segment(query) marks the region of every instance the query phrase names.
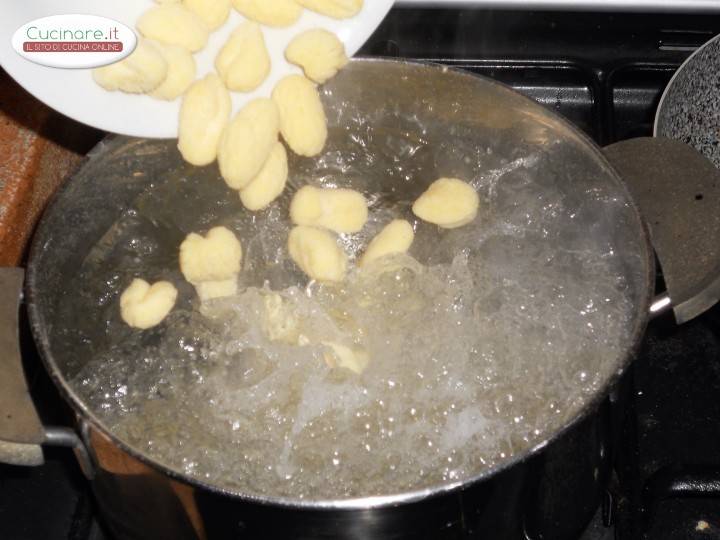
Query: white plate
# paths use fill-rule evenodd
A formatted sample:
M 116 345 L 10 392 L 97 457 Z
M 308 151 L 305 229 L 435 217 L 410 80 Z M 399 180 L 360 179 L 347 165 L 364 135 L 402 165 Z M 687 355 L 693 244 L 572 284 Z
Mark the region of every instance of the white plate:
M 160 138 L 176 138 L 180 99 L 170 102 L 156 100 L 144 95 L 132 95 L 119 92 L 107 92 L 94 83 L 89 69 L 61 69 L 42 66 L 22 58 L 11 46 L 11 37 L 17 28 L 31 20 L 51 15 L 70 14 L 92 14 L 114 19 L 133 28 L 138 17 L 155 2 L 149 0 L 0 0 L 0 64 L 14 79 L 33 95 L 54 109 L 76 120 L 103 130 L 133 136 Z M 235 112 L 252 97 L 269 96 L 277 81 L 287 74 L 301 71 L 284 60 L 284 50 L 288 42 L 299 32 L 313 28 L 323 28 L 333 32 L 343 41 L 349 56 L 355 54 L 381 22 L 391 7 L 394 0 L 366 0 L 361 12 L 351 19 L 335 20 L 306 10 L 295 25 L 282 29 L 262 27 L 273 67 L 268 78 L 256 91 L 249 93 L 233 93 L 233 104 Z M 207 47 L 195 55 L 198 79 L 213 70 L 215 56 L 233 30 L 244 18 L 233 9 L 227 23 L 211 34 Z

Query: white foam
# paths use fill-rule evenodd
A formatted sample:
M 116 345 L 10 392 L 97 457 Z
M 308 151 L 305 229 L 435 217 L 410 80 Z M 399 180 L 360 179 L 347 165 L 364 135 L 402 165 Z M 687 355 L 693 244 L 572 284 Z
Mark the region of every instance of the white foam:
M 596 308 L 594 299 L 582 300 L 583 282 L 569 275 L 561 287 L 556 284 L 552 266 L 534 269 L 531 280 L 527 268 L 505 273 L 499 288 L 488 259 L 503 263 L 504 254 L 482 251 L 474 257 L 463 251 L 449 264 L 424 267 L 405 255 L 388 258 L 369 276 L 355 271 L 343 286 L 319 285 L 308 291 L 294 287 L 281 291 L 284 309 L 296 314 L 301 333 L 313 342 L 303 347 L 269 340 L 263 324 L 265 289 L 253 287 L 205 307 L 202 313 L 174 312 L 172 327 L 159 344 L 146 350 L 146 361 L 133 365 L 111 353 L 86 367 L 81 377 L 83 393 L 106 415 L 121 436 L 186 473 L 257 494 L 309 498 L 324 498 L 375 495 L 464 479 L 539 441 L 584 399 L 620 344 L 596 340 L 595 325 L 621 325 L 626 305 L 616 303 Z M 324 361 L 322 341 L 334 341 L 365 348 L 372 360 L 362 376 L 343 369 L 330 369 Z M 599 296 L 615 293 L 605 268 L 594 266 L 598 278 L 608 281 Z M 585 304 L 585 316 L 568 300 Z M 574 261 L 585 270 L 584 253 Z

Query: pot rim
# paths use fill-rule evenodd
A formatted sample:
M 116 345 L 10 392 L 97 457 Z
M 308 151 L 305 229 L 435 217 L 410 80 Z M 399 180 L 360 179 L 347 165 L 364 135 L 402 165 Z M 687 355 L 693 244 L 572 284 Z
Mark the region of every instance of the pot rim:
M 122 441 L 111 432 L 83 402 L 62 376 L 55 362 L 45 330 L 46 325 L 39 307 L 35 284 L 38 279 L 37 262 L 46 246 L 46 239 L 50 233 L 45 216 L 55 211 L 62 194 L 71 182 L 67 180 L 53 195 L 45 211 L 32 241 L 28 261 L 25 287 L 27 310 L 33 337 L 44 365 L 61 394 L 81 418 L 87 421 L 114 444 L 134 458 L 175 480 L 213 492 L 248 502 L 296 509 L 321 510 L 365 510 L 411 503 L 450 493 L 488 479 L 536 455 L 597 409 L 617 381 L 627 368 L 638 350 L 649 319 L 649 307 L 653 296 L 655 264 L 648 229 L 625 183 L 594 141 L 559 114 L 504 84 L 489 78 L 462 69 L 425 61 L 371 57 L 355 58 L 352 62 L 381 63 L 398 63 L 457 73 L 468 77 L 479 78 L 498 86 L 533 104 L 542 106 L 546 112 L 584 142 L 587 149 L 604 162 L 618 186 L 624 193 L 631 211 L 636 216 L 646 253 L 646 291 L 636 309 L 631 336 L 631 343 L 618 358 L 618 367 L 586 403 L 578 414 L 532 447 L 465 480 L 395 494 L 311 501 L 289 497 L 259 496 L 221 487 L 181 473 Z M 115 135 L 111 135 L 102 141 L 88 154 L 87 159 L 99 152 L 103 146 L 121 138 Z

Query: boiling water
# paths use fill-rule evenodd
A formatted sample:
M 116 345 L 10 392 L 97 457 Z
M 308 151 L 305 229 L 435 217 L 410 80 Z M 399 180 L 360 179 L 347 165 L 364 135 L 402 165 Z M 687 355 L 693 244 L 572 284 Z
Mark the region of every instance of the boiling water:
M 609 231 L 627 216 L 627 206 L 584 177 L 575 179 L 566 148 L 542 132 L 510 148 L 496 131 L 488 130 L 485 146 L 478 148 L 477 133 L 455 126 L 436 141 L 410 118 L 404 130 L 374 125 L 373 119 L 357 116 L 350 129 L 334 130 L 324 156 L 315 160 L 291 159 L 291 187 L 269 210 L 253 215 L 242 209 L 235 194 L 225 189 L 214 168 L 179 167 L 153 179 L 87 256 L 72 285 L 73 294 L 62 307 L 60 336 L 81 359 L 71 384 L 92 412 L 126 444 L 189 476 L 245 494 L 313 501 L 393 494 L 462 482 L 536 445 L 571 420 L 611 375 L 629 342 L 634 300 L 623 261 L 636 254 L 618 251 Z M 339 238 L 352 260 L 383 225 L 396 216 L 410 219 L 418 234 L 409 254 L 389 257 L 366 273 L 352 270 L 343 285 L 309 284 L 286 255 L 287 207 L 293 192 L 306 182 L 363 189 L 370 202 L 371 220 L 362 233 Z M 239 295 L 200 306 L 177 268 L 177 249 L 185 234 L 222 224 L 235 230 L 245 250 Z M 454 174 L 472 182 L 482 197 L 479 218 L 467 227 L 447 231 L 413 219 L 410 203 L 435 177 Z M 180 290 L 178 304 L 163 324 L 144 333 L 130 329 L 119 318 L 118 296 L 134 277 L 172 280 Z M 325 340 L 365 350 L 370 362 L 363 374 L 327 366 Z M 293 332 L 307 337 L 302 346 L 268 336 L 268 301 L 280 306 Z

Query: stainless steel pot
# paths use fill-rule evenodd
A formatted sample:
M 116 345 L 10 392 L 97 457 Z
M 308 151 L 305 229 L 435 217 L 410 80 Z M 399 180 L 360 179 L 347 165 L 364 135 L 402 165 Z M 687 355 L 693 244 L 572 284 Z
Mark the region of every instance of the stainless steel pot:
M 109 138 L 92 151 L 85 164 L 55 197 L 35 235 L 24 288 L 30 324 L 46 368 L 78 416 L 77 431 L 42 426 L 29 400 L 14 342 L 21 277 L 17 270 L 4 271 L 0 288 L 5 294 L 2 346 L 10 353 L 2 357 L 2 372 L 12 374 L 0 380 L 0 441 L 0 460 L 31 464 L 42 461 L 40 446 L 59 442 L 75 448 L 82 466 L 92 482 L 107 523 L 119 538 L 410 538 L 435 537 L 436 524 L 447 523 L 448 538 L 457 537 L 457 526 L 502 539 L 541 533 L 546 525 L 528 509 L 543 503 L 545 490 L 568 491 L 582 520 L 597 502 L 608 460 L 603 450 L 604 416 L 593 415 L 632 358 L 650 316 L 674 306 L 679 322 L 691 318 L 713 303 L 706 286 L 716 279 L 720 225 L 720 186 L 717 169 L 685 145 L 665 139 L 638 139 L 614 145 L 603 152 L 570 124 L 534 102 L 493 81 L 439 66 L 385 60 L 356 60 L 324 88 L 323 97 L 331 125 L 342 126 L 349 118 L 343 111 L 348 103 L 381 119 L 422 108 L 442 118 L 448 124 L 459 123 L 501 140 L 509 152 L 519 145 L 542 145 L 553 139 L 555 165 L 582 189 L 600 189 L 626 204 L 608 232 L 625 249 L 635 307 L 629 347 L 615 360 L 615 369 L 591 401 L 545 441 L 495 468 L 483 471 L 461 486 L 437 486 L 419 491 L 346 501 L 316 503 L 251 496 L 203 483 L 170 469 L 119 440 L 67 384 L 69 373 L 87 358 L 75 358 L 72 351 L 59 351 L 52 331 L 67 277 L 74 274 L 87 253 L 148 181 L 170 169 L 184 167 L 172 142 Z M 654 268 L 650 236 L 664 269 L 670 292 L 653 302 Z M 593 488 L 586 498 L 577 497 L 567 480 L 586 476 Z M 641 207 L 650 235 L 634 203 Z M 569 519 L 568 529 L 579 526 Z

